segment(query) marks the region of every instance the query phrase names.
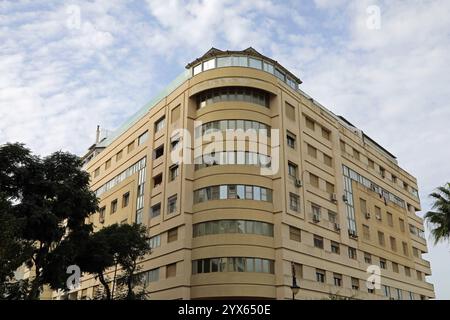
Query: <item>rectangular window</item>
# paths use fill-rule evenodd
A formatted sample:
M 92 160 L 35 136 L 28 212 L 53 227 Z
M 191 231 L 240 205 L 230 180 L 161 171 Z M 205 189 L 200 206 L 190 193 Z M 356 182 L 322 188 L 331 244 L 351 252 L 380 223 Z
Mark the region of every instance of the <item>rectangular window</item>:
M 405 232 L 405 221 L 403 219 L 399 218 L 399 224 L 401 232 Z
M 390 238 L 390 242 L 391 250 L 396 251 L 397 251 L 396 239 L 395 238 L 391 236 Z
M 381 208 L 380 208 L 376 206 L 375 207 L 375 216 L 378 221 L 382 221 L 382 219 Z
M 331 242 L 331 252 L 336 254 L 340 254 L 340 244 L 338 242 L 332 241 Z
M 380 258 L 380 268 L 384 269 L 388 268 L 387 267 L 386 259 L 382 258 Z
M 337 286 L 342 286 L 342 275 L 340 274 L 334 273 L 333 275 L 334 285 Z
M 315 234 L 313 239 L 314 241 L 314 247 L 318 248 L 323 249 L 324 245 L 324 242 L 323 237 L 316 235 Z
M 110 159 L 106 161 L 105 164 L 105 170 L 107 170 L 111 165 L 112 159 Z
M 378 231 L 378 239 L 379 245 L 384 246 L 385 246 L 385 242 L 384 233 L 380 231 Z
M 165 117 L 160 118 L 158 121 L 155 122 L 154 127 L 155 134 L 159 132 L 164 128 L 165 124 Z
M 296 136 L 293 134 L 289 132 L 288 132 L 286 137 L 287 141 L 287 144 L 290 148 L 295 149 L 296 147 Z
M 161 212 L 161 203 L 158 203 L 151 207 L 150 212 L 150 214 L 151 218 L 159 216 Z
M 387 221 L 389 226 L 393 227 L 393 215 L 391 213 L 387 212 Z
M 98 176 L 99 176 L 100 172 L 100 167 L 96 169 L 95 168 L 94 174 L 94 178 Z
M 148 131 L 146 131 L 138 137 L 138 145 L 142 145 L 148 138 Z
M 156 188 L 162 184 L 162 174 L 158 174 L 157 176 L 153 177 L 153 187 Z
M 315 187 L 318 188 L 319 188 L 319 177 L 311 173 L 309 174 L 310 180 L 310 184 Z
M 323 156 L 324 164 L 330 167 L 334 166 L 332 164 L 332 158 L 329 156 L 325 154 L 323 154 Z
M 402 245 L 403 253 L 406 257 L 407 256 L 409 255 L 408 248 L 408 246 L 406 242 L 402 242 Z
M 288 172 L 289 176 L 290 176 L 295 179 L 297 179 L 297 175 L 298 167 L 297 165 L 291 162 L 288 162 Z
M 301 230 L 297 228 L 290 226 L 289 227 L 289 234 L 290 240 L 297 241 L 297 242 L 301 242 Z
M 320 269 L 316 269 L 316 281 L 321 283 L 325 283 L 326 277 L 326 275 L 325 270 Z
M 398 273 L 399 273 L 399 267 L 398 263 L 392 262 L 392 266 L 393 272 Z
M 128 206 L 129 202 L 130 195 L 128 191 L 127 193 L 125 193 L 122 197 L 122 208 L 124 208 Z
M 423 280 L 421 271 L 417 270 L 416 271 L 417 275 L 417 279 L 419 280 Z
M 180 111 L 181 107 L 179 104 L 178 106 L 171 110 L 171 123 L 173 123 L 177 121 L 180 117 Z
M 357 150 L 353 148 L 353 157 L 358 160 L 360 160 L 360 152 Z
M 352 289 L 355 290 L 359 290 L 360 285 L 359 284 L 359 279 L 357 278 L 352 277 L 351 279 Z
M 364 254 L 364 259 L 365 263 L 370 264 L 372 264 L 372 258 L 371 254 L 370 254 L 366 252 Z
M 171 181 L 175 180 L 179 173 L 179 168 L 178 164 L 174 164 L 176 165 L 172 165 L 169 170 L 170 170 L 170 176 L 169 174 L 170 181 Z
M 117 211 L 118 203 L 117 199 L 116 199 L 112 201 L 111 204 L 110 214 L 112 214 L 116 212 Z
M 320 221 L 321 214 L 321 210 L 320 206 L 319 206 L 315 204 L 311 204 L 312 215 L 314 220 L 316 221 Z
M 177 227 L 169 230 L 168 229 L 167 242 L 169 243 L 177 240 L 178 238 L 178 229 Z
M 314 120 L 310 119 L 309 117 L 305 117 L 305 119 L 306 127 L 314 131 L 315 129 L 315 124 Z
M 365 225 L 363 225 L 363 236 L 365 240 L 370 240 L 370 231 L 369 226 Z
M 331 194 L 333 194 L 335 190 L 334 185 L 335 184 L 329 183 L 327 180 L 326 183 L 326 191 Z
M 411 277 L 411 271 L 410 267 L 405 266 L 404 268 L 405 270 L 405 275 L 409 277 Z
M 298 195 L 291 193 L 289 193 L 289 204 L 290 210 L 297 212 L 301 211 L 300 210 L 300 198 Z
M 153 159 L 157 159 L 164 155 L 164 145 L 162 145 L 160 146 L 155 149 L 154 148 L 153 155 Z
M 177 268 L 176 269 L 177 264 L 175 263 L 173 263 L 166 266 L 166 278 L 176 277 L 174 276 L 176 276 Z
M 372 159 L 368 159 L 368 164 L 369 168 L 374 169 L 375 165 L 374 161 Z
M 123 153 L 123 152 L 121 149 L 116 155 L 116 162 L 120 160 L 121 160 Z
M 338 215 L 334 212 L 330 210 L 328 210 L 328 220 L 332 223 L 338 223 L 337 216 Z
M 390 288 L 390 287 L 385 285 L 381 285 L 382 291 L 384 296 L 389 298 L 391 297 Z
M 327 129 L 322 127 L 322 137 L 328 140 L 330 140 L 330 136 L 331 134 L 329 130 Z
M 168 212 L 169 214 L 174 213 L 177 209 L 177 195 L 174 195 L 168 198 Z
M 359 201 L 360 206 L 361 214 L 365 217 L 367 213 L 367 203 L 365 199 L 360 198 Z
M 106 207 L 104 206 L 105 207 L 101 207 L 99 210 L 99 221 L 102 225 L 105 221 L 105 217 Z
M 308 144 L 307 145 L 307 154 L 312 157 L 315 158 L 317 158 L 317 149 L 314 147 Z
M 348 250 L 349 258 L 352 259 L 356 260 L 357 258 L 357 251 L 356 249 L 352 247 L 348 247 Z
M 261 70 L 262 68 L 262 61 L 258 59 L 250 58 L 249 59 L 249 67 L 259 69 Z
M 127 148 L 127 152 L 128 154 L 131 153 L 134 149 L 134 147 L 135 145 L 133 140 L 132 142 L 128 144 Z
M 346 153 L 346 145 L 344 141 L 342 140 L 340 140 L 340 148 L 342 153 Z

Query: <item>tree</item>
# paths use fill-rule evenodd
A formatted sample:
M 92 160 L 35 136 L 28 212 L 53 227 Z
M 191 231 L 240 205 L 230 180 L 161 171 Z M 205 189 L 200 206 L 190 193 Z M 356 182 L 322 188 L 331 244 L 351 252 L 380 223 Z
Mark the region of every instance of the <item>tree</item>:
M 91 235 L 84 248 L 84 253 L 77 258 L 80 268 L 85 272 L 93 274 L 98 278 L 104 289 L 107 300 L 114 299 L 129 299 L 133 300 L 139 298 L 133 290 L 136 278 L 136 274 L 139 269 L 138 264 L 140 259 L 150 252 L 149 239 L 146 228 L 139 224 L 127 225 L 129 224 L 114 224 L 109 226 L 105 227 Z M 108 269 L 120 267 L 121 273 L 118 281 L 119 286 L 126 285 L 126 295 L 114 295 L 109 286 L 109 279 L 105 278 Z M 114 279 L 114 285 L 116 284 Z
M 430 195 L 434 200 L 431 210 L 425 214 L 425 218 L 430 227 L 432 235 L 436 244 L 441 241 L 450 240 L 450 183 L 448 183 L 443 186 L 438 187 L 436 191 L 430 194 Z
M 98 210 L 98 201 L 95 195 L 89 188 L 89 174 L 81 169 L 82 163 L 81 159 L 69 153 L 56 152 L 44 158 L 32 155 L 30 151 L 21 144 L 7 144 L 0 147 L 0 181 L 1 217 L 8 220 L 15 228 L 5 227 L 9 231 L 14 230 L 14 237 L 8 236 L 9 241 L 17 246 L 23 246 L 21 258 L 14 262 L 3 272 L 8 273 L 19 264 L 26 263 L 34 272 L 34 277 L 30 279 L 30 287 L 26 299 L 37 299 L 44 284 L 49 284 L 54 288 L 61 288 L 64 284 L 66 267 L 74 262 L 77 255 L 77 247 L 89 234 L 92 229 L 91 225 L 85 223 L 85 219 Z M 1 242 L 0 259 L 8 260 L 4 244 Z

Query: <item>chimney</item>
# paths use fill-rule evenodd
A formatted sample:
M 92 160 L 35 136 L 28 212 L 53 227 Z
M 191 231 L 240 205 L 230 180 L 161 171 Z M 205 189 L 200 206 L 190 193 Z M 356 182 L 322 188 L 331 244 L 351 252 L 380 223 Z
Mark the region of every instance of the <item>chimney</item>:
M 99 142 L 100 132 L 100 126 L 98 125 L 97 124 L 96 137 L 95 143 L 97 144 Z

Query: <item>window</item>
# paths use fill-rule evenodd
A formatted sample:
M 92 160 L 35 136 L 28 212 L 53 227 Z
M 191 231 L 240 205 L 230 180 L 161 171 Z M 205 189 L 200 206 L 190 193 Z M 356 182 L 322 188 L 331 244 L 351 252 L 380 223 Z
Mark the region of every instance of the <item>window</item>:
M 308 155 L 314 158 L 317 158 L 317 149 L 314 147 L 308 144 L 307 145 L 307 151 Z
M 336 254 L 340 254 L 340 246 L 338 242 L 332 241 L 331 242 L 331 252 Z
M 168 198 L 168 213 L 170 214 L 175 212 L 177 208 L 177 195 L 174 195 Z
M 391 175 L 391 179 L 393 183 L 397 183 L 398 181 L 396 176 L 392 174 Z
M 160 174 L 156 175 L 158 176 L 153 177 L 153 187 L 156 188 L 162 184 L 162 173 Z
M 333 273 L 333 278 L 335 287 L 336 286 L 342 286 L 342 276 L 341 274 Z
M 357 150 L 353 148 L 353 157 L 358 160 L 360 160 L 360 152 Z
M 258 59 L 250 58 L 249 59 L 249 67 L 259 69 L 261 70 L 262 68 L 262 61 Z
M 176 269 L 177 264 L 175 263 L 173 263 L 166 266 L 166 278 L 168 278 L 175 277 L 176 275 L 177 267 Z
M 390 287 L 385 285 L 381 285 L 381 288 L 384 296 L 389 298 L 391 297 L 390 288 Z
M 333 165 L 332 162 L 332 158 L 329 156 L 325 154 L 323 154 L 323 156 L 324 164 L 330 167 L 334 166 Z
M 289 176 L 294 177 L 292 178 L 297 179 L 297 173 L 298 167 L 297 165 L 290 162 L 288 162 L 288 172 Z
M 303 266 L 301 264 L 295 263 L 293 264 L 295 265 L 293 265 L 296 278 L 298 279 L 303 277 Z
M 111 163 L 111 159 L 110 159 L 106 161 L 105 164 L 105 169 L 106 171 L 109 167 L 110 169 Z
M 365 199 L 360 198 L 359 200 L 360 204 L 360 209 L 363 216 L 366 216 L 367 212 L 367 203 Z
M 257 186 L 231 185 L 221 185 L 219 186 L 212 186 L 200 189 L 194 191 L 194 203 L 199 203 L 211 200 L 236 199 L 243 199 L 244 191 L 245 189 L 245 200 L 251 200 L 272 202 L 272 190 Z
M 290 240 L 297 241 L 297 242 L 301 242 L 301 230 L 297 228 L 290 226 L 289 227 L 289 236 Z
M 314 247 L 318 248 L 323 249 L 324 245 L 324 242 L 323 237 L 316 235 L 315 234 L 313 239 L 314 243 Z
M 291 193 L 289 193 L 289 204 L 290 210 L 297 212 L 301 211 L 300 210 L 299 201 L 300 203 L 300 198 L 298 195 Z
M 273 237 L 273 225 L 268 223 L 258 221 L 246 220 L 215 220 L 194 224 L 193 227 L 193 237 L 196 237 L 214 234 L 227 234 L 231 233 L 250 234 L 254 234 Z
M 321 211 L 321 210 L 320 206 L 319 206 L 315 204 L 311 204 L 311 207 L 313 218 L 315 221 L 320 221 Z
M 382 219 L 381 208 L 376 206 L 375 207 L 375 215 L 377 220 L 382 221 Z
M 180 105 L 178 105 L 178 106 L 172 109 L 171 112 L 171 123 L 173 123 L 177 121 L 180 117 Z
M 325 283 L 325 279 L 326 279 L 325 275 L 325 270 L 320 269 L 316 269 L 316 281 L 321 283 Z
M 401 232 L 405 232 L 405 221 L 403 219 L 399 218 L 399 224 Z
M 120 160 L 121 160 L 123 153 L 123 152 L 121 149 L 116 155 L 116 162 Z
M 408 294 L 409 298 L 409 300 L 414 300 L 414 293 L 413 292 L 409 292 Z
M 104 206 L 105 207 L 101 207 L 99 210 L 99 221 L 100 223 L 104 223 L 105 221 L 105 217 L 106 207 Z
M 200 64 L 196 66 L 193 68 L 193 75 L 195 75 L 201 72 L 202 72 L 202 64 Z
M 385 178 L 386 172 L 384 168 L 380 166 L 379 168 L 380 172 L 380 175 L 384 178 Z
M 94 177 L 95 177 L 99 176 L 100 172 L 100 168 L 96 168 L 98 169 L 95 169 L 94 173 Z
M 197 109 L 203 108 L 214 103 L 222 102 L 235 101 L 242 101 L 260 105 L 264 107 L 269 108 L 269 103 L 270 97 L 268 93 L 264 91 L 255 88 L 243 87 L 223 87 L 221 88 L 215 88 L 203 91 L 197 95 Z
M 385 269 L 387 268 L 386 261 L 386 259 L 382 258 L 380 258 L 379 265 L 380 263 L 380 268 Z
M 128 191 L 127 193 L 125 193 L 122 197 L 122 208 L 124 208 L 128 206 L 129 202 L 130 195 Z
M 423 280 L 421 271 L 417 270 L 416 271 L 417 275 L 417 279 L 419 280 Z
M 394 237 L 390 236 L 390 242 L 391 250 L 396 251 L 397 251 L 396 239 Z
M 310 180 L 310 184 L 315 187 L 318 188 L 319 186 L 319 180 L 318 176 L 315 175 L 311 173 L 309 174 Z
M 365 263 L 370 264 L 372 264 L 372 258 L 371 254 L 370 254 L 366 252 L 364 254 L 364 259 Z
M 158 147 L 153 151 L 153 159 L 157 159 L 161 157 L 162 155 L 163 157 L 164 151 L 164 145 L 162 145 Z
M 405 275 L 409 277 L 411 277 L 411 271 L 410 267 L 405 266 L 404 268 L 405 270 Z
M 331 134 L 329 130 L 325 128 L 322 127 L 322 137 L 328 140 L 330 140 L 330 134 Z
M 342 140 L 340 140 L 340 148 L 343 154 L 344 153 L 346 152 L 346 146 L 344 141 Z
M 151 207 L 150 214 L 151 218 L 159 216 L 161 212 L 161 203 L 158 203 Z
M 178 229 L 177 227 L 169 230 L 168 231 L 167 238 L 167 242 L 169 243 L 177 240 L 178 238 Z
M 112 201 L 111 204 L 110 214 L 112 214 L 116 212 L 117 211 L 118 203 L 117 199 L 116 199 Z
M 290 104 L 286 102 L 285 107 L 286 105 L 286 117 L 291 120 L 294 120 L 294 122 L 296 118 L 295 115 L 295 107 Z
M 330 210 L 328 210 L 328 219 L 331 223 L 335 223 L 339 222 L 337 220 L 337 214 L 334 212 Z
M 402 300 L 403 298 L 402 294 L 402 290 L 397 288 L 396 290 L 397 300 Z
M 293 134 L 289 132 L 288 132 L 286 138 L 287 140 L 287 144 L 290 148 L 295 149 L 296 145 L 296 136 Z
M 333 194 L 335 190 L 334 186 L 335 185 L 327 181 L 326 182 L 326 190 L 328 193 Z
M 398 273 L 399 273 L 399 267 L 398 263 L 392 262 L 392 266 L 393 272 Z
M 314 120 L 311 119 L 307 117 L 305 117 L 306 127 L 314 131 L 315 129 L 315 124 Z
M 369 168 L 374 169 L 375 165 L 374 161 L 372 159 L 368 159 L 368 164 Z
M 413 256 L 419 258 L 419 251 L 416 247 L 412 247 Z
M 393 227 L 393 216 L 392 214 L 388 212 L 387 214 L 387 218 L 388 224 L 389 226 Z
M 179 173 L 179 168 L 178 164 L 174 164 L 176 165 L 172 165 L 169 170 L 170 170 L 170 176 L 169 174 L 170 181 L 171 181 L 175 180 Z
M 274 261 L 265 259 L 258 258 L 236 257 L 228 257 L 223 258 L 211 258 L 207 259 L 195 260 L 192 263 L 192 273 L 195 274 L 215 272 L 249 272 L 274 273 Z
M 356 249 L 352 247 L 348 247 L 348 250 L 349 258 L 352 259 L 356 260 L 357 258 L 357 251 Z
M 160 118 L 157 122 L 156 120 L 154 127 L 155 134 L 159 132 L 164 128 L 165 124 L 165 117 Z
M 403 182 L 403 189 L 407 191 L 408 191 L 408 184 L 405 182 Z
M 385 246 L 385 242 L 384 233 L 380 231 L 378 231 L 378 241 L 381 246 Z
M 146 131 L 138 137 L 138 145 L 142 145 L 148 138 L 148 131 Z
M 160 235 L 156 235 L 156 236 L 151 237 L 148 241 L 150 248 L 154 249 L 155 248 L 159 247 L 161 244 L 161 237 Z
M 359 279 L 357 278 L 351 277 L 351 281 L 352 289 L 355 290 L 359 290 L 360 285 L 359 283 Z
M 370 231 L 369 226 L 365 225 L 363 225 L 363 236 L 365 240 L 370 240 Z
M 135 145 L 133 140 L 132 142 L 128 144 L 127 148 L 127 152 L 128 154 L 131 153 L 134 149 L 134 147 Z
M 409 255 L 408 248 L 408 246 L 406 242 L 402 242 L 402 245 L 403 253 L 406 257 L 407 256 Z
M 180 137 L 178 136 L 174 136 L 176 137 L 171 138 L 170 147 L 171 145 L 171 150 L 175 150 L 179 147 L 180 143 Z

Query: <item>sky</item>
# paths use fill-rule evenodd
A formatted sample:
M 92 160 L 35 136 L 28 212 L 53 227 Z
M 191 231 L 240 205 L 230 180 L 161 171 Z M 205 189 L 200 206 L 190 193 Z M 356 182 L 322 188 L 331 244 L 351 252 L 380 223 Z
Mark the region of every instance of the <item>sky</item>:
M 46 155 L 59 149 L 82 155 L 94 141 L 96 125 L 112 130 L 118 127 L 184 70 L 185 65 L 213 47 L 225 50 L 242 50 L 250 46 L 279 62 L 302 80 L 301 89 L 335 113 L 342 115 L 395 155 L 402 167 L 417 177 L 424 212 L 430 209 L 431 202 L 428 195 L 438 186 L 450 181 L 449 121 L 450 117 L 450 1 L 304 0 L 289 1 L 253 0 L 217 0 L 77 1 L 1 0 L 0 5 L 0 144 L 19 141 L 25 144 L 38 154 Z M 450 278 L 447 273 L 450 262 L 450 247 L 444 243 L 436 245 L 429 239 L 429 253 L 423 256 L 430 261 L 433 275 L 427 278 L 435 287 L 438 299 L 450 299 Z

